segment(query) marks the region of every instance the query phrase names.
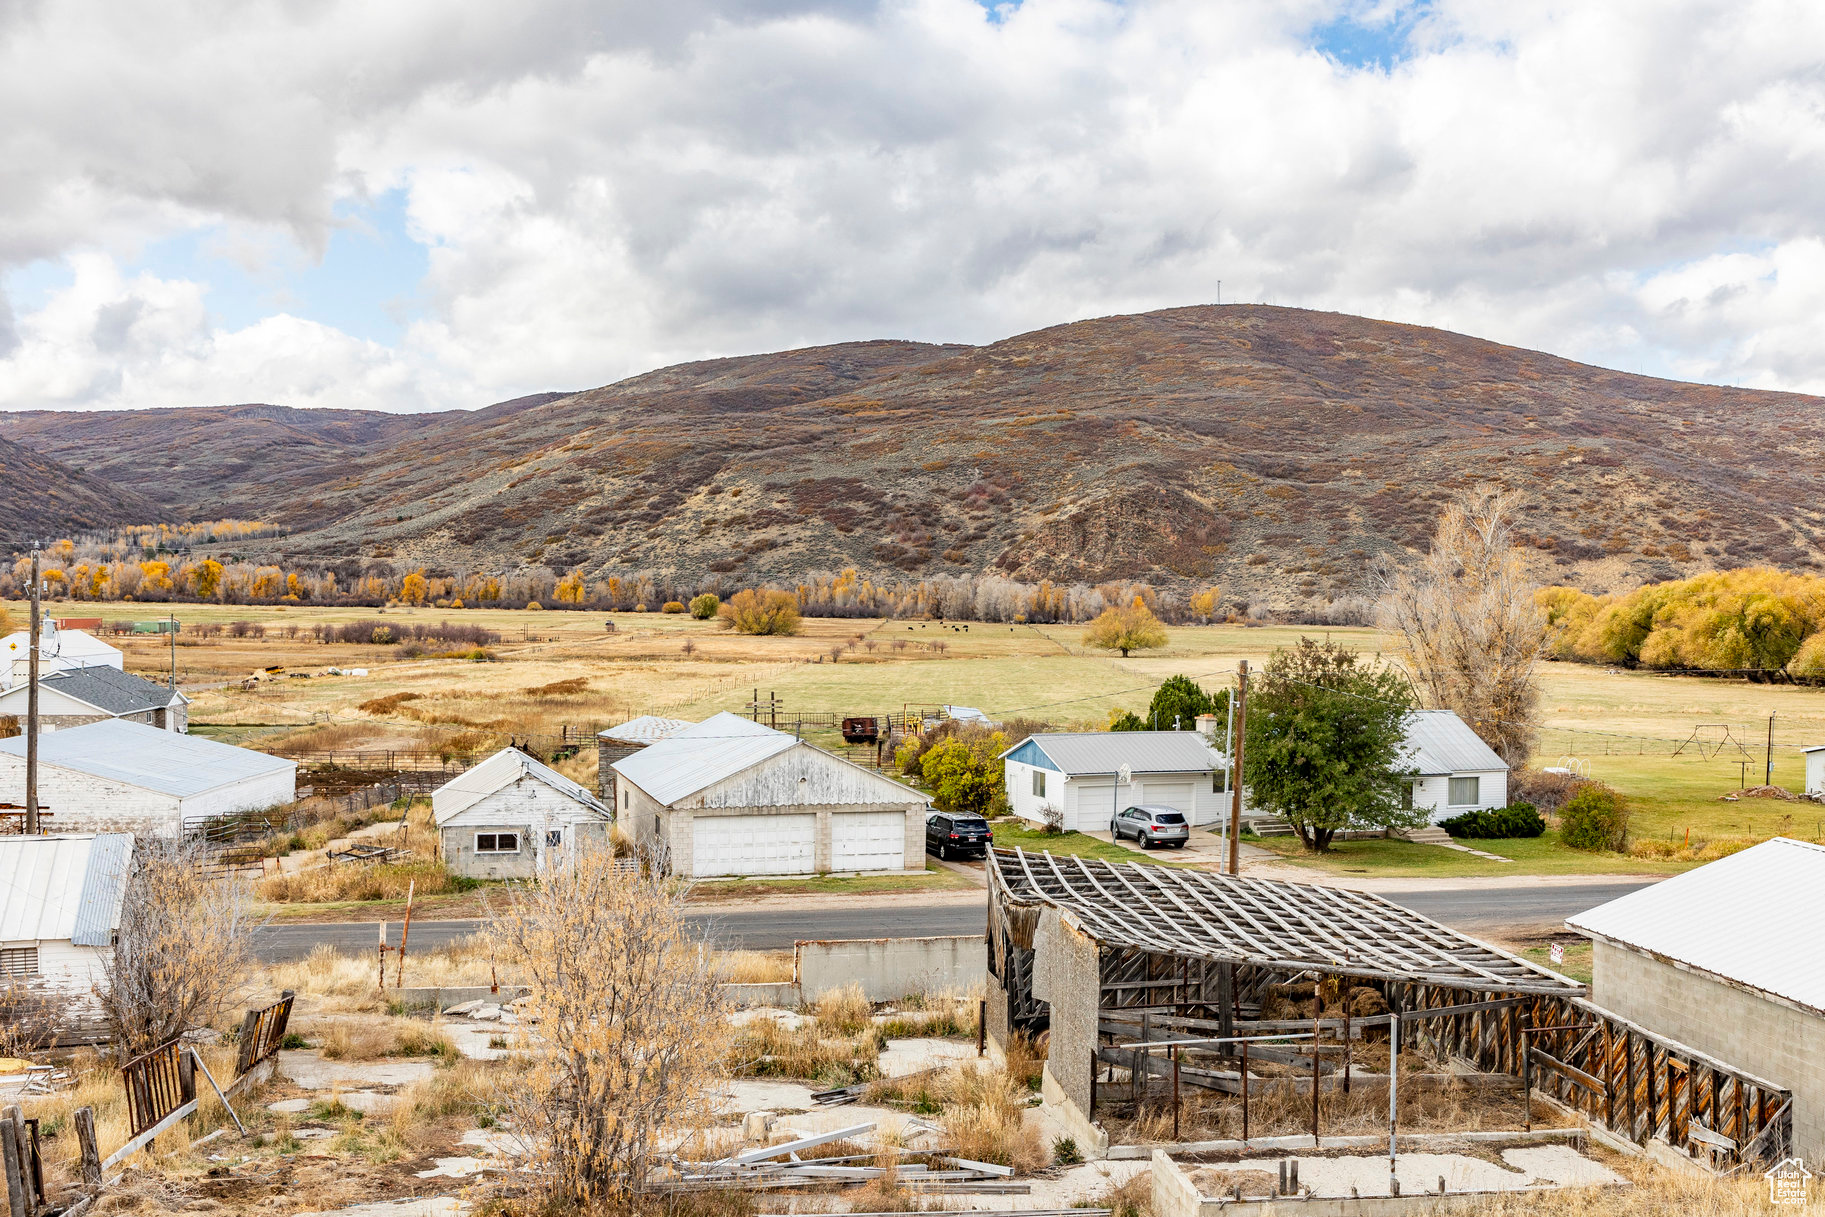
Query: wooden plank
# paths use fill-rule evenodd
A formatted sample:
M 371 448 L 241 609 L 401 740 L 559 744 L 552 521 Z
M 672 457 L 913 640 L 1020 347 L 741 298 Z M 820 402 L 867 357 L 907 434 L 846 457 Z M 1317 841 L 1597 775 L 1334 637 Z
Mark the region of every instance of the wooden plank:
M 133 1138 L 101 1163 L 104 1171 L 148 1144 L 160 1134 L 195 1112 L 198 1103 L 194 1099 L 174 1110 L 156 1124 Z
M 1530 1049 L 1530 1058 L 1535 1065 L 1543 1065 L 1550 1071 L 1567 1081 L 1577 1084 L 1593 1094 L 1600 1094 L 1603 1088 L 1600 1080 L 1585 1072 L 1556 1058 L 1539 1048 Z

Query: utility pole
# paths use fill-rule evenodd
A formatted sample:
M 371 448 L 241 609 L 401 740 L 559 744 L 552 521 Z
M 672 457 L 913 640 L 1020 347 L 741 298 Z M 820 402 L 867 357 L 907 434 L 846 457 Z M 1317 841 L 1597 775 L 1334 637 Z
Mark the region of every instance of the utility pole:
M 1765 781 L 1765 785 L 1772 786 L 1772 734 L 1775 716 L 1775 712 L 1771 712 L 1768 720 Z
M 1231 809 L 1229 829 L 1229 874 L 1239 875 L 1239 836 L 1241 816 L 1242 786 L 1239 780 L 1244 752 L 1246 729 L 1246 701 L 1248 682 L 1248 663 L 1245 659 L 1238 662 L 1238 684 L 1233 713 L 1242 720 L 1242 732 L 1233 734 L 1234 754 L 1231 760 Z
M 170 662 L 170 688 L 175 692 L 177 687 L 176 680 L 175 651 L 175 641 L 178 628 L 174 612 L 168 614 Z
M 37 798 L 38 744 L 39 726 L 39 676 L 41 629 L 41 596 L 40 551 L 35 545 L 31 552 L 31 596 L 29 634 L 25 794 L 25 820 L 23 832 L 27 835 L 37 835 L 39 831 L 39 810 Z

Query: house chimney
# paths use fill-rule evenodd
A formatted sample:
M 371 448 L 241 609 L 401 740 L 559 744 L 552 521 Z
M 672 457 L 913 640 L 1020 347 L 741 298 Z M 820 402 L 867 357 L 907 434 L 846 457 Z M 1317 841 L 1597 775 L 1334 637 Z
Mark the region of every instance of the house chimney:
M 1209 743 L 1214 745 L 1220 724 L 1219 718 L 1213 714 L 1201 714 L 1195 719 L 1197 732 Z

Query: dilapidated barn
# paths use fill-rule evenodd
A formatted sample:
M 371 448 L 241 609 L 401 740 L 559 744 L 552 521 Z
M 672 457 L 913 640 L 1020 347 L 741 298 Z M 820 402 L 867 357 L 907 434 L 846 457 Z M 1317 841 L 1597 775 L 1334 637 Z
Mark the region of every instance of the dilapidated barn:
M 1004 1043 L 1020 1033 L 1045 1039 L 1044 1091 L 1074 1116 L 1086 1138 L 1108 1140 L 1097 1119 L 1136 1120 L 1168 1090 L 1175 1128 L 1184 1091 L 1197 1089 L 1212 1120 L 1231 1120 L 1223 1105 L 1240 1101 L 1242 1138 L 1249 1137 L 1249 1099 L 1304 1094 L 1318 1136 L 1321 1094 L 1396 1089 L 1403 1095 L 1449 1086 L 1506 1104 L 1516 1126 L 1531 1118 L 1533 1096 L 1637 1142 L 1655 1138 L 1722 1163 L 1781 1156 L 1791 1137 L 1790 1093 L 1780 1085 L 1637 1026 L 1588 1002 L 1584 985 L 1370 894 L 1186 869 L 996 849 L 990 859 L 988 1029 Z M 1428 1066 L 1417 1072 L 1398 1055 L 1418 1052 Z

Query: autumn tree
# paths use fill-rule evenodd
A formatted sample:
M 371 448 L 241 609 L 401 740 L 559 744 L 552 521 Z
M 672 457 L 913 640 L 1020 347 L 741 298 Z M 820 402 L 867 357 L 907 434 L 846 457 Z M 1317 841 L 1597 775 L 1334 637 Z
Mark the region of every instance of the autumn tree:
M 939 742 L 924 753 L 920 763 L 921 773 L 932 790 L 937 807 L 943 811 L 967 814 L 986 814 L 1003 796 L 1004 765 L 999 756 L 1008 748 L 1008 736 L 998 731 L 957 733 Z
M 692 617 L 699 620 L 708 620 L 717 616 L 721 603 L 719 597 L 713 593 L 705 592 L 693 597 L 689 602 L 689 610 Z
M 402 582 L 398 598 L 403 603 L 420 606 L 426 602 L 428 591 L 428 581 L 422 568 L 406 575 Z
M 213 558 L 207 558 L 189 570 L 193 593 L 200 600 L 208 600 L 215 596 L 220 586 L 224 566 Z
M 573 569 L 556 583 L 555 595 L 559 603 L 576 605 L 582 603 L 586 594 L 586 582 L 580 569 Z
M 740 633 L 750 635 L 797 635 L 801 628 L 799 606 L 795 597 L 789 592 L 767 589 L 747 589 L 737 593 L 717 610 L 720 625 Z
M 622 1211 L 678 1136 L 710 1123 L 723 1062 L 714 1047 L 727 1037 L 716 957 L 695 940 L 686 917 L 686 888 L 647 856 L 629 873 L 607 848 L 586 848 L 567 866 L 511 889 L 509 906 L 492 931 L 499 951 L 516 963 L 530 991 L 517 1008 L 523 1024 L 537 1028 L 524 1038 L 526 1068 L 507 1098 L 515 1127 L 531 1154 L 531 1168 L 557 1210 Z
M 1124 659 L 1136 649 L 1155 649 L 1166 646 L 1167 636 L 1164 626 L 1145 604 L 1139 595 L 1127 607 L 1109 607 L 1091 623 L 1081 639 L 1085 645 L 1106 650 L 1119 650 Z
M 1411 688 L 1400 672 L 1361 660 L 1359 654 L 1340 645 L 1302 637 L 1294 648 L 1275 650 L 1247 700 L 1244 775 L 1250 805 L 1288 819 L 1310 851 L 1327 851 L 1336 832 L 1348 828 L 1394 828 L 1415 826 L 1425 821 L 1427 812 L 1402 808 L 1405 785 L 1404 719 L 1413 707 Z
M 1212 621 L 1221 612 L 1221 588 L 1213 585 L 1193 594 L 1188 598 L 1187 607 L 1191 614 L 1205 621 Z
M 1442 515 L 1429 555 L 1415 567 L 1385 577 L 1380 607 L 1383 624 L 1397 634 L 1399 655 L 1428 705 L 1454 711 L 1511 766 L 1522 766 L 1534 748 L 1540 728 L 1538 669 L 1551 636 L 1547 614 L 1535 600 L 1536 586 L 1526 575 L 1512 534 L 1512 503 L 1496 494 L 1450 504 Z

